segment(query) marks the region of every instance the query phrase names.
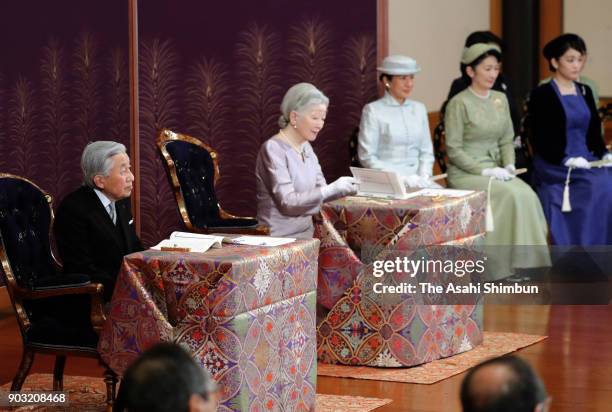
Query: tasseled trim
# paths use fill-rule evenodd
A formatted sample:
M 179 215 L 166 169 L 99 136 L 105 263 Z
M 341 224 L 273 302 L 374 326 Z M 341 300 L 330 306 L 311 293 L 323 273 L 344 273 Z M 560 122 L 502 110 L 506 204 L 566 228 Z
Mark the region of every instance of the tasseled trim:
M 569 187 L 571 172 L 573 168 L 569 166 L 565 182 L 564 190 L 563 191 L 563 195 L 562 212 L 571 212 L 572 210 L 570 200 L 570 192 Z
M 491 186 L 493 179 L 495 178 L 491 177 L 489 179 L 487 193 L 487 197 L 486 216 L 485 220 L 486 224 L 486 231 L 488 232 L 492 232 L 495 230 L 494 225 L 492 208 L 491 199 Z

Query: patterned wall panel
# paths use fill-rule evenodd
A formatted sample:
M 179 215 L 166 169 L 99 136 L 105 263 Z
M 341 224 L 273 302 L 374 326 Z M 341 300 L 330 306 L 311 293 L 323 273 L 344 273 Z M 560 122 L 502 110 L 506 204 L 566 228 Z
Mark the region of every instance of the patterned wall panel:
M 302 81 L 312 82 L 327 94 L 331 101 L 326 126 L 313 144 L 328 181 L 348 173 L 349 159 L 348 140 L 358 125 L 363 105 L 376 97 L 376 2 L 333 1 L 315 0 L 288 4 L 280 0 L 207 2 L 187 0 L 180 3 L 165 0 L 139 3 L 140 80 L 143 240 L 149 245 L 180 226 L 175 204 L 165 174 L 153 145 L 158 129 L 167 127 L 199 137 L 219 152 L 221 175 L 218 194 L 223 206 L 232 213 L 254 216 L 256 212 L 254 166 L 260 145 L 278 131 L 279 106 L 284 93 L 292 84 Z
M 332 99 L 326 125 L 314 145 L 327 179 L 332 180 L 348 172 L 349 159 L 348 140 L 358 124 L 362 106 L 376 97 L 376 1 L 367 2 L 310 0 L 289 6 L 281 0 L 207 2 L 184 0 L 180 4 L 167 0 L 139 3 L 139 62 L 142 238 L 146 246 L 156 242 L 181 226 L 166 174 L 154 145 L 157 129 L 168 127 L 200 137 L 219 152 L 221 165 L 220 200 L 229 211 L 244 215 L 256 215 L 254 167 L 259 145 L 276 132 L 280 101 L 287 88 L 298 81 L 309 81 L 321 88 Z M 85 144 L 92 140 L 112 139 L 129 145 L 128 6 L 124 0 L 84 2 L 76 0 L 41 1 L 25 0 L 20 2 L 2 2 L 0 12 L 4 18 L 0 34 L 0 170 L 26 176 L 54 195 L 55 204 L 81 183 L 80 155 Z
M 127 53 L 128 35 L 127 6 L 123 0 L 84 2 L 76 0 L 59 0 L 51 2 L 26 0 L 18 2 L 1 2 L 0 11 L 3 20 L 0 26 L 0 162 L 0 170 L 28 177 L 54 196 L 56 206 L 61 198 L 81 184 L 80 157 L 84 145 L 90 141 L 105 139 L 117 140 L 127 145 L 129 141 L 129 101 Z

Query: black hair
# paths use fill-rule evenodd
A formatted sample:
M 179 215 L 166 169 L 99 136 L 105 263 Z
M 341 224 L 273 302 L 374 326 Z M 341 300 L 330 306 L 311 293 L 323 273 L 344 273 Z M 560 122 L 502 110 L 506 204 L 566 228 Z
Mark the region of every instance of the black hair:
M 385 77 L 387 80 L 387 81 L 391 82 L 394 76 L 386 73 L 381 73 L 379 77 L 379 81 L 384 82 Z
M 527 362 L 515 356 L 505 356 L 485 361 L 469 371 L 462 383 L 460 394 L 463 412 L 533 412 L 537 405 L 545 401 L 548 396 L 542 382 Z M 510 372 L 510 376 L 497 392 L 481 393 L 476 392 L 473 387 L 473 377 L 476 372 L 484 367 L 495 365 L 507 368 Z
M 471 84 L 471 79 L 467 73 L 467 67 L 471 67 L 474 70 L 476 70 L 476 67 L 485 59 L 490 56 L 494 56 L 500 63 L 502 60 L 502 56 L 500 52 L 494 49 L 491 49 L 479 56 L 472 62 L 468 64 L 461 63 L 460 67 L 462 76 L 466 81 L 468 85 Z
M 504 48 L 504 44 L 501 38 L 496 35 L 490 31 L 475 31 L 470 34 L 466 39 L 465 43 L 465 47 L 469 47 L 475 44 L 480 43 L 484 43 L 489 44 L 493 43 L 499 46 L 503 53 Z
M 170 343 L 160 343 L 147 350 L 135 361 L 129 366 L 124 375 L 119 391 L 114 411 L 145 412 L 189 412 L 189 399 L 194 394 L 199 394 L 206 401 L 214 384 L 211 380 L 209 374 L 198 365 L 186 351 L 176 344 Z
M 574 49 L 583 55 L 585 55 L 587 51 L 586 43 L 584 41 L 580 36 L 572 33 L 567 33 L 559 36 L 548 42 L 543 49 L 543 55 L 548 60 L 549 68 L 552 72 L 556 71 L 552 64 L 552 60 L 553 58 L 557 60 L 570 49 Z

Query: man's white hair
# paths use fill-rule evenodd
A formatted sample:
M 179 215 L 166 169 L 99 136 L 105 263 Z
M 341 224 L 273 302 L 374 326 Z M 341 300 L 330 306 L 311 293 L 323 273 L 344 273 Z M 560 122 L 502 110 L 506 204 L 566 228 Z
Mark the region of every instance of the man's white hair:
M 94 176 L 99 175 L 108 176 L 113 165 L 111 158 L 118 154 L 126 154 L 126 148 L 123 144 L 112 141 L 97 141 L 88 144 L 83 151 L 81 159 L 81 167 L 83 172 L 84 184 L 95 189 Z

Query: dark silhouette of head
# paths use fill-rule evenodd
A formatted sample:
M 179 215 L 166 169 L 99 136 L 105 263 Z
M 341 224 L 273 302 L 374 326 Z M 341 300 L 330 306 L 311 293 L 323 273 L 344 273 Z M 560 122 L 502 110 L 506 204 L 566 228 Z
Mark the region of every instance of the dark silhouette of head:
M 215 410 L 210 399 L 211 393 L 214 389 L 214 383 L 207 372 L 198 365 L 186 351 L 176 344 L 170 343 L 160 343 L 146 351 L 133 363 L 127 369 L 122 380 L 114 411 L 145 412 L 188 412 L 197 411 L 206 412 Z
M 483 362 L 468 372 L 461 386 L 461 400 L 463 412 L 543 412 L 547 410 L 550 401 L 542 382 L 527 362 L 515 356 L 505 356 Z

